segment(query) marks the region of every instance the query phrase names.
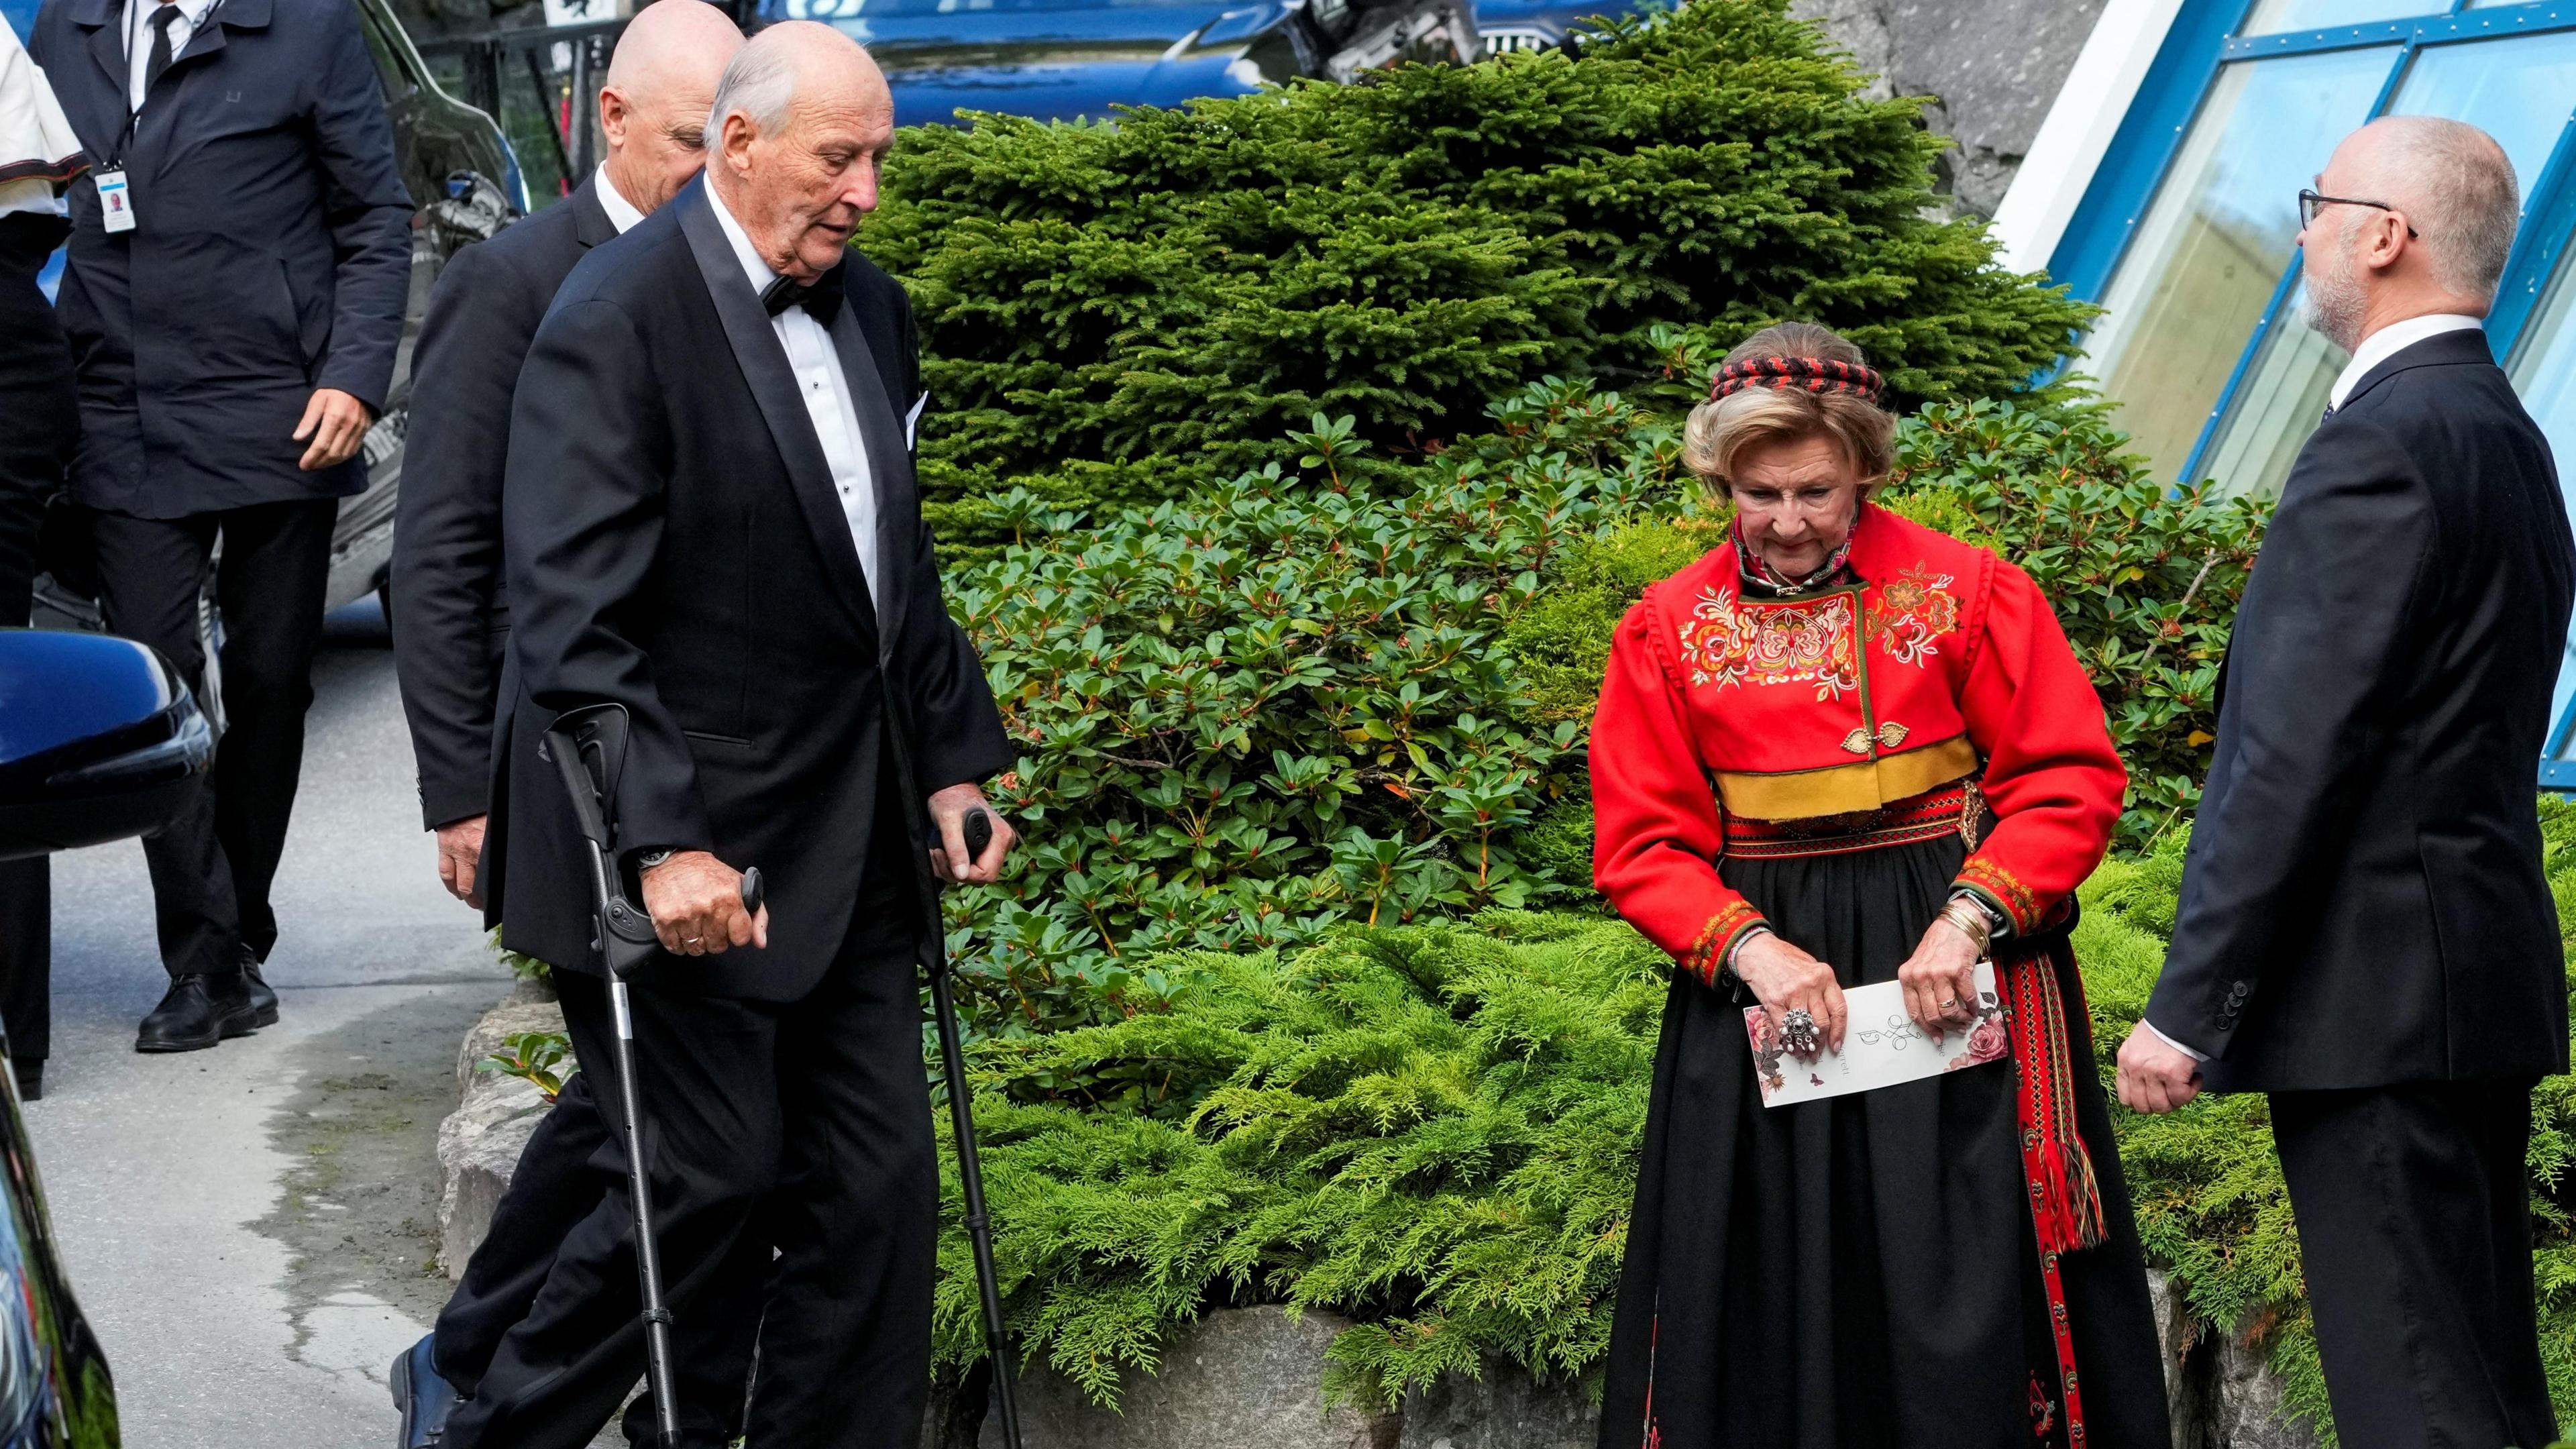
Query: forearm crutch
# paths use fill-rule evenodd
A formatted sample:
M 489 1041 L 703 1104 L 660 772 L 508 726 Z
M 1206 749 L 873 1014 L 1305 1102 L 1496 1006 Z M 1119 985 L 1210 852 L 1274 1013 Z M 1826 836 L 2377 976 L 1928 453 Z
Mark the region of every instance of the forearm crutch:
M 667 1449 L 680 1445 L 670 1335 L 671 1315 L 665 1303 L 644 1145 L 628 977 L 652 957 L 659 943 L 648 915 L 626 899 L 618 870 L 612 829 L 614 788 L 624 758 L 628 720 L 624 706 L 604 703 L 564 712 L 545 733 L 545 744 L 562 777 L 588 851 L 594 907 L 595 948 L 607 967 L 615 1034 L 615 1069 L 623 1112 L 623 1130 L 642 1303 L 648 1382 L 655 1406 L 657 1439 Z M 763 894 L 759 871 L 746 870 L 741 886 L 744 910 L 757 916 Z

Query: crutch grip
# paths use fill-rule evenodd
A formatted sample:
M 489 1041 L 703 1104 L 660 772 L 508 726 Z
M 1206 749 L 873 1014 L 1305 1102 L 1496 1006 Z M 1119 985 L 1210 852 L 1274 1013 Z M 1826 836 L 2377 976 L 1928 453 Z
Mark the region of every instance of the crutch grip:
M 740 895 L 743 908 L 747 915 L 758 916 L 765 902 L 765 883 L 760 869 L 755 866 L 745 870 L 740 881 Z
M 980 806 L 969 809 L 962 823 L 962 834 L 970 860 L 980 858 L 993 840 L 994 823 L 988 811 Z

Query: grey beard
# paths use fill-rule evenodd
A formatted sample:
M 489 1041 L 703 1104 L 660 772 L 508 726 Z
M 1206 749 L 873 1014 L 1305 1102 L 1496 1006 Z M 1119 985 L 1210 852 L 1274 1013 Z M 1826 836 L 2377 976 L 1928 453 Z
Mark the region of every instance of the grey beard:
M 2311 328 L 2348 353 L 2358 345 L 2367 302 L 2348 265 L 2341 265 L 2332 273 L 2313 267 L 2305 278 L 2301 310 L 2303 319 Z M 2338 257 L 2338 263 L 2349 263 L 2349 257 Z

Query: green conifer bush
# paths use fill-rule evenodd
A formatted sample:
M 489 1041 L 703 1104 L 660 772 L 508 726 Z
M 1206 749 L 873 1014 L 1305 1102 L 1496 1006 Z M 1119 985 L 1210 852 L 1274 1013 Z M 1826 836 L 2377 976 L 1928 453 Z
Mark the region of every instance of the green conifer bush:
M 1998 268 L 1980 223 L 1933 220 L 1929 162 L 1945 142 L 1923 129 L 1920 101 L 1868 99 L 1860 76 L 1781 0 L 1700 0 L 1666 16 L 1624 22 L 1580 45 L 1460 67 L 1406 66 L 1348 86 L 1310 84 L 1081 125 L 992 116 L 907 132 L 892 156 L 865 248 L 912 290 L 933 398 L 922 441 L 922 479 L 950 549 L 986 549 L 1026 532 L 1027 512 L 1156 503 L 1296 455 L 1286 436 L 1314 413 L 1348 417 L 1383 461 L 1481 427 L 1487 400 L 1555 372 L 1633 390 L 1686 360 L 1685 392 L 1703 386 L 1710 342 L 1791 315 L 1832 324 L 1869 349 L 1907 401 L 2002 395 L 2054 360 L 2089 309 Z M 1018 523 L 1000 501 L 1025 491 Z
M 1332 1346 L 1329 1392 L 1387 1402 L 1441 1374 L 1507 1359 L 1554 1383 L 1578 1383 L 1604 1356 L 1669 960 L 1621 923 L 1495 911 L 1461 922 L 1347 931 L 1296 952 L 1184 953 L 1163 964 L 1177 982 L 1159 1009 L 1077 1031 L 987 1044 L 976 1116 L 1008 1318 L 1024 1359 L 1044 1358 L 1104 1403 L 1116 1403 L 1122 1374 L 1155 1368 L 1163 1338 L 1210 1306 L 1263 1303 L 1334 1309 L 1363 1319 Z M 961 1230 L 944 1237 L 936 1341 L 944 1363 L 969 1364 L 983 1354 L 972 1258 Z M 1150 1077 L 1166 1085 L 1149 1107 L 1031 1102 L 1056 1080 Z M 952 1162 L 947 1220 L 958 1221 Z

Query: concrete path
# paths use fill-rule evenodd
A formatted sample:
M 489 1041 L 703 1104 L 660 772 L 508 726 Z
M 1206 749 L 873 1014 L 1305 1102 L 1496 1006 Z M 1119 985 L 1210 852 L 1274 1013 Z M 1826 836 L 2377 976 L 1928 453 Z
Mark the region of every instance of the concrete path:
M 453 1099 L 453 1054 L 465 1024 L 508 989 L 471 912 L 443 894 L 418 817 L 410 758 L 381 621 L 367 604 L 336 614 L 319 668 L 303 785 L 275 896 L 284 932 L 267 974 L 284 998 L 281 1025 L 207 1052 L 146 1058 L 131 1051 L 133 1029 L 166 985 L 153 944 L 149 888 L 139 847 L 128 841 L 55 860 L 55 1040 L 44 1099 L 26 1112 L 71 1279 L 115 1370 L 127 1449 L 361 1449 L 393 1443 L 394 1421 L 383 1381 L 390 1357 L 420 1334 L 447 1287 L 424 1266 L 435 1240 L 435 1168 L 424 1147 Z

